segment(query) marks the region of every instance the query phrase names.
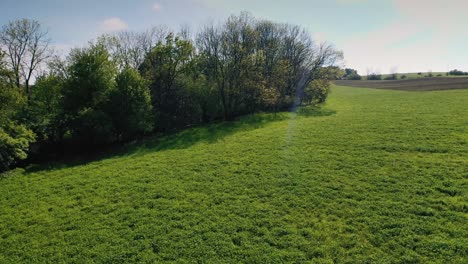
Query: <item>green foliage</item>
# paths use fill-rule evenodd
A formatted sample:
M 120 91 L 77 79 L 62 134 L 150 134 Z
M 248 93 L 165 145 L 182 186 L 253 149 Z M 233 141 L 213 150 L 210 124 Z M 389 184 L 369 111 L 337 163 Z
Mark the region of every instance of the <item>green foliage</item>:
M 110 118 L 107 114 L 104 109 L 108 102 L 109 93 L 115 86 L 115 77 L 117 73 L 117 69 L 114 63 L 109 60 L 109 54 L 103 45 L 92 45 L 88 48 L 73 50 L 70 55 L 70 65 L 68 69 L 68 77 L 63 88 L 63 101 L 64 115 L 69 131 L 74 139 L 85 142 L 94 143 L 104 143 L 112 141 L 112 123 Z
M 150 94 L 146 81 L 140 76 L 138 72 L 128 67 L 117 75 L 116 80 L 116 88 L 111 91 L 109 95 L 109 101 L 106 110 L 112 120 L 115 136 L 119 141 L 125 141 L 150 132 L 153 130 L 153 126 L 154 120 Z
M 193 71 L 186 73 L 183 78 L 179 78 L 178 81 L 180 87 L 185 87 L 186 95 L 190 100 L 190 104 L 188 110 L 191 112 L 186 113 L 192 123 L 192 124 L 212 122 L 222 116 L 222 108 L 221 110 L 219 95 L 213 83 L 207 80 L 207 76 L 203 74 L 197 61 L 192 67 Z
M 11 88 L 0 82 L 0 124 L 5 123 L 13 118 L 16 114 L 19 108 L 25 104 L 26 98 L 22 95 L 20 91 Z
M 15 162 L 19 160 L 23 160 L 27 158 L 27 152 L 29 148 L 29 145 L 35 141 L 35 136 L 33 132 L 22 125 L 20 125 L 9 120 L 5 122 L 1 122 L 0 125 L 0 173 L 10 168 Z
M 265 20 L 258 20 L 246 13 L 242 13 L 238 16 L 230 16 L 226 22 L 218 26 L 207 26 L 197 36 L 197 47 L 200 54 L 204 72 L 208 80 L 212 82 L 218 91 L 224 120 L 232 119 L 240 115 L 252 113 L 257 111 L 283 109 L 292 107 L 303 99 L 304 90 L 313 80 L 330 80 L 338 78 L 343 72 L 335 65 L 342 57 L 342 53 L 327 44 L 315 45 L 310 35 L 300 27 L 275 23 Z
M 449 71 L 447 75 L 447 76 L 450 75 L 459 76 L 468 75 L 468 72 L 464 72 L 456 69 Z
M 261 93 L 260 96 L 263 107 L 265 109 L 276 112 L 278 109 L 279 102 L 280 98 L 280 95 L 278 91 L 274 88 L 262 87 Z
M 52 74 L 39 76 L 31 90 L 27 105 L 25 107 L 22 112 L 23 117 L 22 118 L 24 123 L 35 132 L 39 141 L 58 141 L 61 137 L 63 126 L 60 121 L 59 118 L 62 113 L 62 90 L 64 83 L 64 79 Z
M 331 86 L 329 81 L 325 80 L 315 80 L 305 89 L 304 94 L 304 101 L 309 104 L 319 104 L 324 103 L 330 92 L 330 90 Z
M 183 86 L 182 80 L 186 74 L 190 72 L 193 65 L 191 59 L 194 53 L 194 48 L 190 41 L 180 39 L 171 34 L 166 37 L 165 43 L 159 43 L 146 57 L 144 63 L 140 66 L 140 71 L 144 77 L 148 80 L 151 93 L 153 107 L 155 111 L 155 127 L 159 130 L 164 131 L 179 127 L 179 128 L 192 123 L 192 108 L 193 104 L 187 87 Z
M 236 263 L 465 263 L 468 249 L 466 222 L 467 207 L 466 168 L 468 154 L 466 117 L 468 90 L 457 90 L 433 92 L 410 92 L 336 87 L 322 108 L 301 107 L 296 113 L 258 114 L 244 117 L 237 121 L 191 128 L 180 133 L 143 142 L 128 149 L 98 160 L 80 160 L 75 164 L 60 164 L 40 169 L 13 172 L 0 180 L 0 263 L 47 262 L 145 263 L 181 262 Z
M 350 68 L 346 68 L 345 71 L 343 78 L 347 80 L 360 80 L 363 78 L 358 74 L 357 70 L 352 69 Z
M 27 156 L 27 151 L 30 145 L 35 139 L 34 133 L 22 125 L 17 122 L 17 115 L 20 109 L 24 106 L 26 99 L 18 89 L 14 88 L 10 85 L 9 71 L 5 69 L 2 61 L 4 54 L 0 51 L 0 173 L 10 168 L 16 161 L 25 159 Z

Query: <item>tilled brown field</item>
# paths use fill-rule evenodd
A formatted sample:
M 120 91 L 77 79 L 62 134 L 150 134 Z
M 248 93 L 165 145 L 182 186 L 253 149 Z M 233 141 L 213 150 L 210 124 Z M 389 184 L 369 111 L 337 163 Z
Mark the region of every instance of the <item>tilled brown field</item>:
M 423 78 L 419 79 L 397 80 L 391 80 L 369 81 L 365 80 L 361 81 L 357 81 L 341 80 L 334 81 L 335 84 L 339 86 L 360 87 L 364 88 L 385 89 L 395 90 L 414 91 L 430 91 L 441 90 L 464 89 L 468 89 L 468 77 L 461 77 L 459 78 Z

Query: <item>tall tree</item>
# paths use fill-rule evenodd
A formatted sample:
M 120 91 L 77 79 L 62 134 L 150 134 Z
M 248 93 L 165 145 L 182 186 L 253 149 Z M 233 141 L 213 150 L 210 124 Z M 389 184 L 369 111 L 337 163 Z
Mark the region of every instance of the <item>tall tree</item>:
M 6 49 L 8 59 L 8 63 L 14 78 L 13 82 L 18 89 L 24 83 L 27 94 L 29 94 L 31 78 L 33 78 L 38 69 L 50 55 L 49 45 L 50 41 L 47 35 L 49 33 L 42 29 L 40 23 L 34 20 L 23 19 L 10 22 L 7 25 L 3 26 L 0 32 L 0 45 Z
M 251 99 L 256 100 L 260 92 L 259 86 L 257 88 L 259 74 L 258 67 L 263 57 L 257 53 L 257 33 L 254 27 L 254 20 L 248 13 L 243 13 L 239 16 L 232 16 L 222 25 L 218 27 L 211 25 L 204 28 L 199 34 L 197 38 L 198 48 L 204 60 L 205 71 L 208 78 L 216 84 L 223 109 L 223 115 L 225 120 L 233 118 L 236 115 L 247 112 L 252 105 Z
M 178 78 L 188 71 L 192 64 L 191 64 L 194 53 L 194 48 L 190 41 L 180 39 L 179 37 L 175 37 L 171 32 L 166 38 L 165 43 L 160 43 L 148 54 L 140 68 L 143 77 L 149 80 L 153 106 L 155 111 L 156 125 L 156 129 L 165 130 L 170 128 L 170 124 L 175 125 L 181 114 L 176 114 L 177 110 L 184 102 L 181 89 L 177 82 Z
M 63 111 L 64 115 L 63 119 L 66 120 L 70 133 L 75 139 L 84 143 L 104 143 L 112 141 L 112 122 L 105 110 L 108 102 L 110 92 L 115 86 L 115 78 L 117 74 L 117 67 L 110 59 L 110 55 L 104 46 L 100 44 L 92 45 L 88 48 L 72 50 L 69 60 L 70 64 L 68 68 L 68 77 L 63 86 Z

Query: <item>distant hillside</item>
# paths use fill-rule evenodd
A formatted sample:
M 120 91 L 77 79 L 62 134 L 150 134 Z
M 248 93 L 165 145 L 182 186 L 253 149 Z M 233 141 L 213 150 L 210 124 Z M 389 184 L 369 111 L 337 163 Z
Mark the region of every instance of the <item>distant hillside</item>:
M 468 77 L 460 77 L 456 78 L 448 77 L 440 77 L 436 78 L 425 78 L 397 80 L 379 80 L 375 81 L 371 80 L 352 81 L 346 80 L 340 80 L 334 81 L 335 84 L 341 86 L 359 87 L 366 88 L 384 89 L 395 90 L 420 91 L 446 90 L 459 89 L 468 89 Z

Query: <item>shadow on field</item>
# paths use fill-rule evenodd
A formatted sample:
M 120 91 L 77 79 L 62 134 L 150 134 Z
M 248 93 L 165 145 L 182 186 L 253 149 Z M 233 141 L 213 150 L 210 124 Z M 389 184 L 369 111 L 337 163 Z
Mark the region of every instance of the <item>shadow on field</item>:
M 245 116 L 241 117 L 233 122 L 223 122 L 187 129 L 181 132 L 174 134 L 161 137 L 154 140 L 150 140 L 142 145 L 136 147 L 140 154 L 142 150 L 151 152 L 175 149 L 185 149 L 199 142 L 214 143 L 229 135 L 242 131 L 248 131 L 263 127 L 269 123 L 299 117 L 312 117 L 327 116 L 335 114 L 337 112 L 331 110 L 313 107 L 303 107 L 294 112 L 283 112 L 275 114 L 271 113 L 263 113 Z M 132 154 L 133 150 L 129 152 Z
M 240 117 L 234 121 L 209 124 L 190 128 L 171 134 L 150 137 L 139 141 L 135 141 L 124 145 L 119 145 L 102 148 L 86 154 L 65 157 L 60 160 L 48 163 L 33 165 L 26 168 L 26 172 L 30 172 L 46 170 L 51 170 L 81 165 L 91 162 L 104 159 L 140 155 L 153 152 L 178 149 L 186 149 L 197 143 L 203 142 L 211 144 L 217 142 L 227 136 L 243 131 L 248 131 L 261 128 L 272 122 L 281 121 L 301 117 L 312 117 L 329 116 L 337 113 L 335 110 L 323 109 L 322 107 L 302 107 L 293 112 L 267 113 L 259 113 Z

